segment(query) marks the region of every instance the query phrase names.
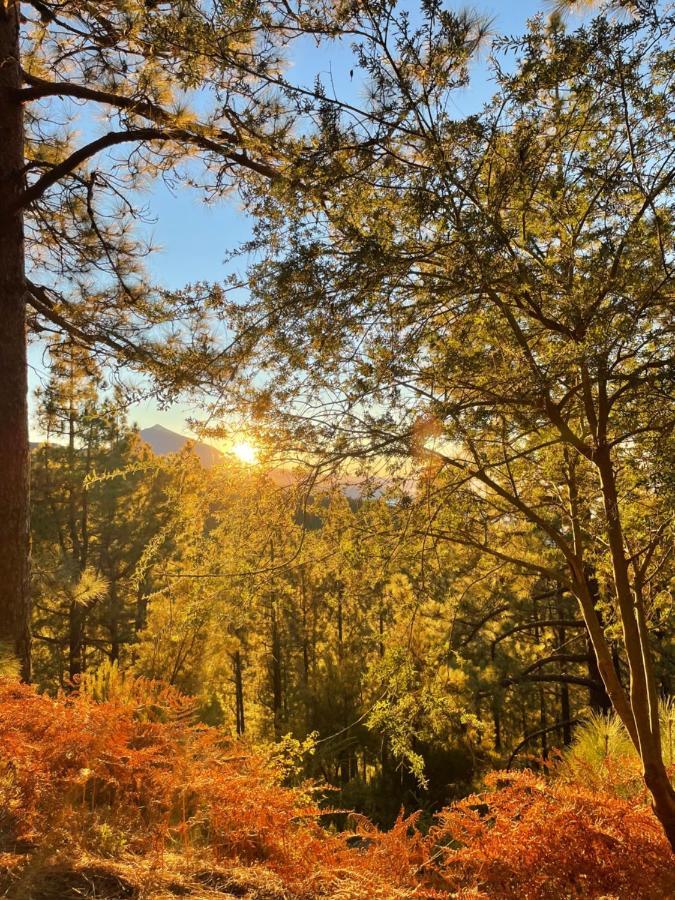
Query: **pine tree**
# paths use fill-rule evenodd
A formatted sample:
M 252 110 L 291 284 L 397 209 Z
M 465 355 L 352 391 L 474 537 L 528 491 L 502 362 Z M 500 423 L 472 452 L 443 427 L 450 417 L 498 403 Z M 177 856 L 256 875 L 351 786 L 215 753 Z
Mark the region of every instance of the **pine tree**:
M 257 300 L 241 315 L 245 323 L 265 322 L 256 367 L 273 358 L 275 379 L 259 387 L 265 400 L 254 407 L 266 419 L 272 442 L 295 447 L 299 437 L 319 461 L 388 456 L 394 467 L 407 457 L 427 462 L 433 487 L 429 537 L 472 548 L 514 568 L 546 579 L 576 596 L 607 694 L 638 749 L 657 815 L 675 847 L 675 795 L 661 756 L 657 702 L 656 650 L 650 630 L 658 630 L 661 614 L 653 598 L 667 584 L 672 511 L 663 462 L 672 456 L 672 218 L 675 175 L 670 154 L 673 95 L 666 75 L 672 62 L 673 18 L 660 4 L 645 3 L 628 19 L 604 15 L 568 34 L 558 17 L 535 21 L 522 40 L 502 40 L 497 47 L 516 54 L 518 67 L 493 66 L 500 91 L 482 113 L 460 121 L 447 115 L 452 88 L 467 83 L 470 54 L 481 36 L 473 24 L 430 3 L 417 27 L 388 8 L 367 8 L 358 58 L 371 80 L 371 100 L 357 118 L 337 100 L 316 134 L 317 146 L 342 149 L 339 168 L 329 161 L 302 198 L 279 191 L 268 203 L 259 235 L 268 257 L 252 274 Z M 610 644 L 618 639 L 630 673 L 626 690 Z M 252 405 L 258 385 L 248 384 Z
M 26 354 L 26 329 L 62 334 L 112 365 L 136 366 L 153 376 L 165 395 L 221 377 L 226 364 L 214 345 L 212 326 L 218 318 L 219 291 L 194 291 L 190 296 L 153 289 L 143 274 L 142 261 L 149 248 L 133 227 L 144 214 L 140 191 L 154 179 L 164 177 L 196 184 L 210 197 L 223 195 L 234 186 L 244 189 L 249 173 L 274 182 L 283 168 L 290 124 L 281 97 L 262 90 L 271 72 L 279 74 L 284 44 L 303 31 L 288 4 L 203 2 L 151 3 L 144 0 L 25 0 L 4 0 L 0 7 L 0 296 L 4 315 L 0 351 L 0 467 L 4 474 L 0 491 L 0 512 L 4 525 L 0 541 L 0 642 L 3 654 L 18 655 L 24 678 L 30 677 L 28 518 L 29 490 Z M 200 97 L 193 110 L 189 97 Z
M 143 591 L 150 591 L 149 572 L 156 559 L 148 559 L 148 550 L 161 550 L 165 543 L 162 539 L 171 520 L 167 474 L 150 459 L 150 453 L 110 400 L 99 398 L 96 373 L 86 372 L 87 355 L 69 343 L 52 345 L 52 378 L 39 397 L 39 418 L 46 440 L 34 450 L 33 537 L 35 561 L 34 584 L 36 603 L 33 620 L 37 639 L 36 674 L 45 685 L 56 668 L 61 686 L 72 687 L 88 668 L 105 658 L 115 663 L 135 638 L 139 602 Z

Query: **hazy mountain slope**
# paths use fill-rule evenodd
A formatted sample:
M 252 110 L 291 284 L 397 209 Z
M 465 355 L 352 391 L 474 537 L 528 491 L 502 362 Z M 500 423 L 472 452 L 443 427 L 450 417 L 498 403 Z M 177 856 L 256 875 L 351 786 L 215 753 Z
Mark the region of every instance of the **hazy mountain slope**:
M 204 466 L 208 468 L 223 460 L 223 455 L 220 451 L 209 445 L 199 441 L 195 441 L 160 425 L 154 425 L 140 431 L 140 436 L 143 441 L 148 444 L 155 454 L 162 456 L 179 452 L 189 443 Z

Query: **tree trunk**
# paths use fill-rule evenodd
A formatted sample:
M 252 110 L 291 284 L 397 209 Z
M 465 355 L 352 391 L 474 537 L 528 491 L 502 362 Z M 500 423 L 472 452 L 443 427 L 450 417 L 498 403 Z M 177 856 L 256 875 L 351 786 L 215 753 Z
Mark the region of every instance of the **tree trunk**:
M 661 823 L 671 846 L 675 852 L 675 793 L 663 760 L 661 748 L 657 692 L 644 613 L 640 597 L 635 595 L 630 580 L 613 465 L 608 450 L 604 446 L 595 456 L 601 483 L 616 596 L 621 615 L 621 621 L 630 675 L 630 704 L 634 717 L 645 782 L 652 796 L 654 812 Z
M 614 710 L 625 726 L 635 747 L 639 751 L 639 743 L 636 725 L 632 707 L 622 686 L 595 607 L 595 602 L 589 586 L 586 574 L 581 564 L 575 573 L 575 593 L 579 602 L 582 614 L 595 655 L 599 673 Z
M 542 759 L 545 760 L 548 758 L 547 722 L 545 693 L 543 684 L 540 684 L 538 689 L 541 750 Z M 536 624 L 539 620 L 539 605 L 537 595 L 535 590 L 532 597 L 533 609 L 533 619 Z M 538 625 L 535 625 L 534 632 L 535 643 L 539 644 L 540 640 L 540 630 Z
M 29 498 L 29 460 L 27 394 L 26 323 L 23 222 L 21 213 L 8 211 L 16 201 L 22 189 L 23 149 L 23 125 L 22 109 L 11 93 L 21 87 L 19 53 L 19 2 L 11 0 L 0 6 L 0 202 L 5 207 L 0 214 L 0 302 L 2 306 L 2 324 L 0 331 L 0 522 L 0 667 L 4 659 L 18 659 L 22 679 L 30 681 Z
M 148 597 L 146 592 L 147 586 L 144 578 L 144 583 L 139 585 L 137 593 L 134 622 L 134 630 L 137 635 L 140 632 L 146 627 L 148 614 Z
M 81 574 L 84 570 L 85 565 L 82 558 L 83 551 L 78 531 L 76 482 L 77 478 L 76 467 L 76 429 L 77 419 L 74 400 L 74 370 L 73 351 L 71 345 L 70 352 L 68 411 L 68 520 L 72 556 L 76 571 Z M 71 685 L 75 687 L 75 680 L 83 673 L 83 647 L 86 609 L 75 601 L 70 604 L 69 617 L 69 673 Z
M 281 739 L 282 733 L 283 698 L 283 685 L 281 651 L 281 643 L 277 618 L 276 597 L 272 594 L 270 603 L 271 651 L 271 657 L 270 662 L 271 668 L 274 736 L 277 741 Z
M 117 593 L 117 581 L 115 576 L 111 580 L 109 590 L 110 612 L 110 619 L 108 623 L 110 638 L 110 647 L 109 658 L 111 662 L 119 662 L 120 650 L 119 618 L 120 612 Z
M 338 657 L 341 665 L 343 660 L 343 589 L 341 584 L 338 584 L 337 611 L 337 630 L 338 652 Z
M 272 692 L 273 725 L 275 740 L 280 741 L 282 734 L 283 698 L 283 678 L 281 652 L 281 638 L 279 629 L 276 590 L 271 585 L 269 597 L 271 654 L 269 662 Z M 275 555 L 274 542 L 270 541 L 270 565 L 274 567 Z
M 586 637 L 588 659 L 587 664 L 588 677 L 594 682 L 596 686 L 589 688 L 589 704 L 594 711 L 608 714 L 612 708 L 611 700 L 607 692 L 599 670 L 596 656 L 591 638 L 587 630 Z M 599 588 L 592 567 L 588 566 L 587 583 L 595 607 L 599 599 Z M 619 670 L 616 658 L 612 656 L 617 677 L 619 677 Z M 598 619 L 602 627 L 603 623 L 598 612 Z
M 501 720 L 499 703 L 494 701 L 492 708 L 494 727 L 494 751 L 500 753 L 502 749 L 501 730 Z
M 561 738 L 564 747 L 571 743 L 571 711 L 569 689 L 567 682 L 562 682 L 560 686 L 560 704 Z M 567 639 L 565 626 L 559 626 L 557 635 L 558 647 L 564 648 Z M 564 614 L 564 610 L 562 607 L 562 593 L 558 593 L 557 601 L 558 599 L 557 610 L 562 621 Z M 561 662 L 559 670 L 562 675 L 564 671 L 564 664 Z
M 245 733 L 245 716 L 243 686 L 243 679 L 241 653 L 238 649 L 233 656 L 235 688 L 236 718 L 236 727 L 237 735 L 240 736 Z
M 589 687 L 589 705 L 593 711 L 602 713 L 606 715 L 612 709 L 612 705 L 599 671 L 596 657 L 591 640 L 587 636 L 587 674 L 589 679 L 594 683 L 593 687 Z
M 84 670 L 83 650 L 84 638 L 85 611 L 81 605 L 76 602 L 72 602 L 69 611 L 69 674 L 71 685 L 74 686 L 75 679 L 79 677 Z
M 300 569 L 300 579 L 302 622 L 302 668 L 303 704 L 304 708 L 305 726 L 307 732 L 312 731 L 312 716 L 309 685 L 310 683 L 310 652 L 308 622 L 308 603 L 306 587 L 305 570 L 303 565 Z
M 633 711 L 621 683 L 618 670 L 615 665 L 596 606 L 597 600 L 597 581 L 591 568 L 584 559 L 584 543 L 578 504 L 578 490 L 574 457 L 568 457 L 568 487 L 571 519 L 574 537 L 574 558 L 568 559 L 574 585 L 574 594 L 578 600 L 590 643 L 596 658 L 597 669 L 607 694 L 615 711 L 625 726 L 635 747 L 639 749 L 638 737 Z

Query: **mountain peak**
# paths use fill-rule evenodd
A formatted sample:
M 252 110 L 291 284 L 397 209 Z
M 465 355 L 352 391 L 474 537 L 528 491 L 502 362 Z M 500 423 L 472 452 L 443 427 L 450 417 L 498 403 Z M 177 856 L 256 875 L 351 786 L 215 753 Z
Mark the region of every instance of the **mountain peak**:
M 141 433 L 150 434 L 157 434 L 162 433 L 167 434 L 174 435 L 178 437 L 184 437 L 181 435 L 171 430 L 160 424 L 155 424 L 144 429 L 142 429 Z
M 189 443 L 202 464 L 208 468 L 223 460 L 220 451 L 210 445 L 175 432 L 159 424 L 156 424 L 140 430 L 140 437 L 151 449 L 156 455 L 163 456 L 179 452 Z

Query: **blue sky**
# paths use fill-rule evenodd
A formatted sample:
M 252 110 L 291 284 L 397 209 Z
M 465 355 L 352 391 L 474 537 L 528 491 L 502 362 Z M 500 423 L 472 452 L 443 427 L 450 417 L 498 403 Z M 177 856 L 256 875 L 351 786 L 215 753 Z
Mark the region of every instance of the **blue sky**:
M 248 235 L 248 222 L 246 216 L 237 208 L 236 201 L 206 206 L 188 189 L 181 190 L 173 196 L 165 189 L 156 190 L 151 206 L 158 221 L 152 230 L 156 240 L 165 251 L 152 260 L 152 272 L 169 286 L 176 287 L 190 280 L 222 278 L 225 272 L 223 261 L 225 253 Z M 544 0 L 519 0 L 481 4 L 480 0 L 472 5 L 495 19 L 495 30 L 504 33 L 521 33 L 528 19 L 548 7 Z M 346 50 L 343 55 L 338 53 L 331 57 L 330 66 L 321 64 L 315 52 L 305 58 L 293 60 L 292 78 L 311 85 L 316 72 L 345 82 L 350 66 Z M 490 84 L 486 77 L 485 65 L 479 59 L 474 68 L 474 83 L 467 89 L 456 94 L 457 114 L 474 112 L 491 94 Z
M 150 230 L 154 243 L 161 249 L 149 259 L 149 268 L 154 280 L 167 287 L 176 288 L 197 280 L 220 281 L 228 270 L 225 263 L 226 254 L 249 236 L 250 222 L 237 203 L 236 193 L 220 203 L 206 205 L 194 191 L 184 187 L 172 193 L 163 183 L 158 183 L 146 199 L 155 221 Z M 338 87 L 349 85 L 348 73 L 351 66 L 348 48 L 337 49 L 326 58 L 326 50 L 317 53 L 311 46 L 304 46 L 299 58 L 292 59 L 291 80 L 311 85 L 317 72 L 327 80 L 330 75 Z M 475 9 L 493 18 L 495 32 L 511 34 L 522 33 L 529 18 L 550 8 L 545 0 L 514 0 L 510 2 L 482 2 L 472 3 Z M 190 433 L 184 420 L 195 412 L 194 405 L 178 404 L 167 410 L 159 410 L 153 401 L 136 405 L 130 409 L 130 418 L 142 427 L 158 423 L 182 433 Z M 484 59 L 475 62 L 471 86 L 454 95 L 458 115 L 474 112 L 490 97 L 492 90 Z M 30 379 L 32 393 L 44 371 L 39 348 L 34 347 L 30 355 L 32 369 Z M 405 6 L 415 7 L 415 0 L 410 0 Z

